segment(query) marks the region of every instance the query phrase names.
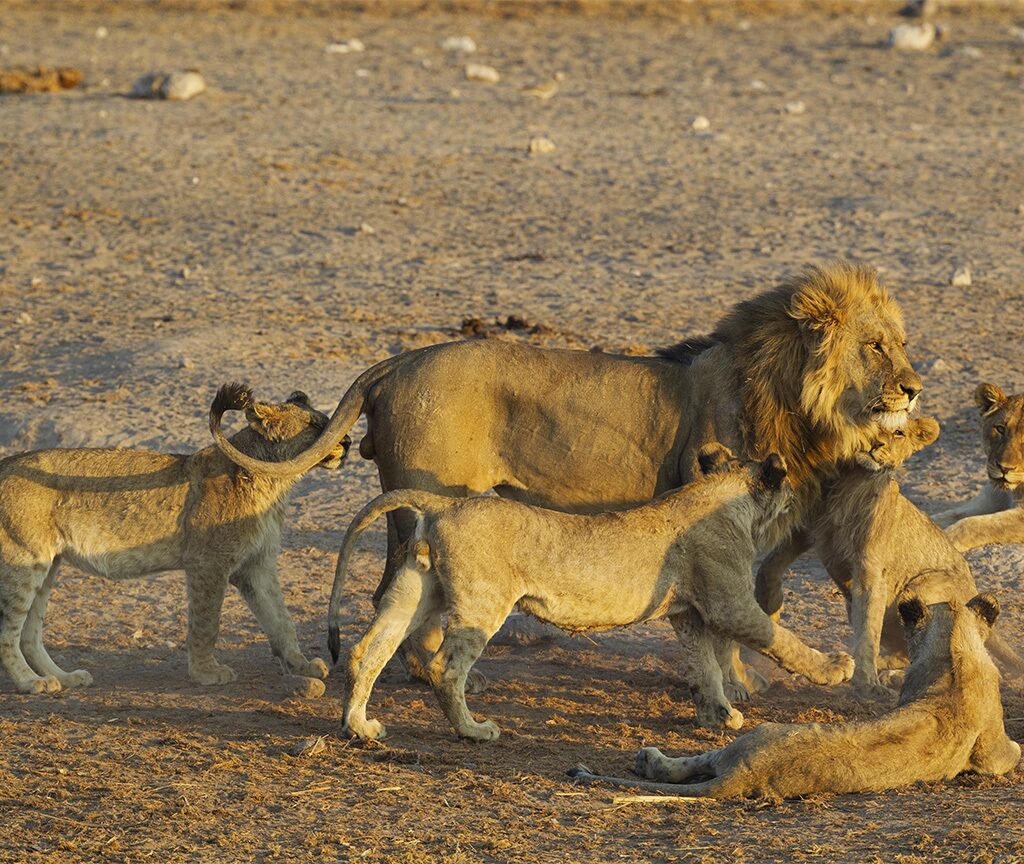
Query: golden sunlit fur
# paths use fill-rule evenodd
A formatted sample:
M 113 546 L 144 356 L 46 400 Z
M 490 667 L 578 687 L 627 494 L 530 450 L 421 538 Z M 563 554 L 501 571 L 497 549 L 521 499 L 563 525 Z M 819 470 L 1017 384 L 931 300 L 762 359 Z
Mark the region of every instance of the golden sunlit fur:
M 319 679 L 328 676 L 324 662 L 303 657 L 278 582 L 276 565 L 286 501 L 297 476 L 283 480 L 242 471 L 212 446 L 190 456 L 117 449 L 70 450 L 52 449 L 15 455 L 0 461 L 0 662 L 21 692 L 38 693 L 91 684 L 91 675 L 83 670 L 66 673 L 51 660 L 43 644 L 43 619 L 59 562 L 63 559 L 88 572 L 114 579 L 126 579 L 169 570 L 185 570 L 189 602 L 187 646 L 191 679 L 202 684 L 220 684 L 235 680 L 234 671 L 216 661 L 213 653 L 225 590 L 229 582 L 237 587 L 265 631 L 274 652 L 293 674 Z M 237 447 L 262 459 L 285 459 L 313 444 L 328 417 L 312 408 L 305 394 L 296 392 L 283 404 L 255 402 L 246 387 L 226 384 L 218 393 L 211 411 L 245 410 L 249 425 L 231 438 Z M 321 460 L 324 467 L 337 467 L 345 456 L 346 438 Z

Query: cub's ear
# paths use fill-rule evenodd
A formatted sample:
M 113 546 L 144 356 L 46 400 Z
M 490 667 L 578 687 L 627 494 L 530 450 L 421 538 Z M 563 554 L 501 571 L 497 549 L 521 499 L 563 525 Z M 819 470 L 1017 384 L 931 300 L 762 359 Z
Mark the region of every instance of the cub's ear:
M 718 442 L 712 442 L 703 446 L 700 450 L 697 457 L 699 466 L 703 475 L 707 476 L 729 470 L 735 466 L 736 460 L 732 451 L 724 445 Z
M 279 418 L 278 410 L 271 404 L 260 402 L 253 402 L 245 408 L 245 415 L 251 428 L 263 437 L 267 437 L 276 425 Z
M 776 490 L 780 489 L 788 473 L 785 461 L 782 456 L 772 452 L 761 464 L 759 471 L 759 479 L 762 484 L 769 489 Z
M 931 614 L 928 608 L 917 595 L 903 595 L 898 602 L 898 614 L 903 625 L 908 628 L 916 628 L 926 623 Z
M 286 401 L 290 403 L 298 404 L 306 406 L 310 406 L 310 400 L 306 393 L 297 390 L 292 393 L 291 394 Z
M 1000 612 L 1000 608 L 999 603 L 995 595 L 986 592 L 977 595 L 967 602 L 966 606 L 976 614 L 990 627 L 993 625 Z
M 936 419 L 930 417 L 924 417 L 910 422 L 909 429 L 913 442 L 918 449 L 926 447 L 933 443 L 939 437 L 940 431 L 940 427 Z
M 986 416 L 997 410 L 1005 403 L 1007 398 L 1004 392 L 996 385 L 989 383 L 981 383 L 976 388 L 974 394 L 974 398 L 977 405 L 982 416 Z

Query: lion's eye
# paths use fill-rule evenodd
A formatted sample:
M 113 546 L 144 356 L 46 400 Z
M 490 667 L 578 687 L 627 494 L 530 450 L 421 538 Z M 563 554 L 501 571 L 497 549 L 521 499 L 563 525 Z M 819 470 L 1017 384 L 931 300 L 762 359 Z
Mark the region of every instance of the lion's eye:
M 993 427 L 993 429 L 997 434 L 1001 436 L 1005 435 L 1006 431 L 1006 426 L 1002 424 L 999 424 Z
M 904 431 L 900 430 L 895 430 L 893 433 L 894 437 L 899 438 L 904 438 L 906 437 L 906 433 Z
M 878 353 L 882 353 L 883 349 L 882 343 L 879 341 L 873 341 L 866 343 L 866 344 L 869 349 L 874 351 Z

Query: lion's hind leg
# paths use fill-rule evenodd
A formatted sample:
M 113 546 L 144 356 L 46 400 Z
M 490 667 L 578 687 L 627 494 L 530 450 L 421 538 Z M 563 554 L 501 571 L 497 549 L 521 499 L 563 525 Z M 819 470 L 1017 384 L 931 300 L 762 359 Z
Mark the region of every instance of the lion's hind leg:
M 55 579 L 58 563 L 54 561 L 32 603 L 21 634 L 21 648 L 29 664 L 41 675 L 55 677 L 64 689 L 92 685 L 92 675 L 86 670 L 77 670 L 69 673 L 60 668 L 49 655 L 43 643 L 43 627 L 48 601 Z
M 344 731 L 351 736 L 364 739 L 378 739 L 384 736 L 385 728 L 379 721 L 367 719 L 366 708 L 373 686 L 381 671 L 407 637 L 438 612 L 443 603 L 443 596 L 433 572 L 416 566 L 414 560 L 407 559 L 406 564 L 397 572 L 380 598 L 375 616 L 369 628 L 350 653 L 348 664 L 347 698 L 344 713 Z
M 21 648 L 23 630 L 37 594 L 49 571 L 49 564 L 20 566 L 3 563 L 0 567 L 0 662 L 20 692 L 27 693 L 55 692 L 63 689 L 60 680 L 54 675 L 49 673 L 39 674 L 29 666 Z
M 717 776 L 717 765 L 722 750 L 708 751 L 695 756 L 674 758 L 665 756 L 657 747 L 645 747 L 638 751 L 635 760 L 634 771 L 637 775 L 653 781 L 676 783 L 689 783 L 707 780 Z
M 698 725 L 716 728 L 742 728 L 743 714 L 732 706 L 725 693 L 723 675 L 716 648 L 725 650 L 724 646 L 707 627 L 696 610 L 691 608 L 669 617 L 683 651 L 683 672 L 695 704 Z

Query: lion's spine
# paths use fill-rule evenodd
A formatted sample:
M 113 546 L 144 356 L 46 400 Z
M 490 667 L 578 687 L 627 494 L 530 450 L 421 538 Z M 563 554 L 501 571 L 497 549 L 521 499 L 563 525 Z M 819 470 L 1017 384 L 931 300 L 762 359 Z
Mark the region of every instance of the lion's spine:
M 356 543 L 363 532 L 381 516 L 400 509 L 408 509 L 420 514 L 437 512 L 458 500 L 415 489 L 401 489 L 383 493 L 372 500 L 357 513 L 347 530 L 340 549 L 329 603 L 328 626 L 328 640 L 332 661 L 337 662 L 340 652 L 339 611 L 350 557 Z M 422 540 L 422 519 L 417 521 L 415 538 Z

